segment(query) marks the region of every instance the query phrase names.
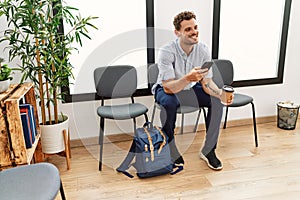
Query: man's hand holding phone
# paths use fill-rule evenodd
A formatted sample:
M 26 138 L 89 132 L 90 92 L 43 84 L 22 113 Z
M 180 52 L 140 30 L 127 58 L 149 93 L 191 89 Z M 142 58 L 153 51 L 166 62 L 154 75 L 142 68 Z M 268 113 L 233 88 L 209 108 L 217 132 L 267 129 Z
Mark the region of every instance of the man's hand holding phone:
M 208 74 L 208 72 L 214 63 L 213 61 L 209 61 L 205 62 L 201 67 L 195 67 L 195 68 L 198 72 L 199 73 L 201 74 L 201 79 L 200 77 L 199 81 L 202 81 L 204 77 Z
M 204 64 L 200 67 L 195 67 L 195 68 L 198 72 L 199 73 L 204 73 L 208 72 L 214 63 L 213 61 L 206 61 L 208 62 L 204 62 Z
M 209 70 L 214 63 L 213 61 L 209 61 L 205 62 L 201 67 L 195 67 L 191 70 L 189 74 L 187 74 L 187 80 L 190 81 L 202 81 L 205 76 L 207 75 Z

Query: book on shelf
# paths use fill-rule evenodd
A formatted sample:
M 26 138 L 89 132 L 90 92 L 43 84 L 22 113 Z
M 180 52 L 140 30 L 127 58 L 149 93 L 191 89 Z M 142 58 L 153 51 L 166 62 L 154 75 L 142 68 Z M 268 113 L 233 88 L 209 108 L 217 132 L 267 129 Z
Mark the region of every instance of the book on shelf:
M 33 143 L 32 140 L 32 134 L 30 128 L 30 124 L 28 115 L 25 111 L 24 113 L 20 113 L 22 123 L 24 139 L 25 139 L 26 148 L 31 148 Z
M 34 113 L 35 113 L 34 111 L 34 107 L 30 104 L 21 104 L 19 105 L 20 109 L 21 112 L 25 110 L 23 109 L 26 109 L 29 117 L 31 130 L 32 130 L 32 135 L 34 138 L 35 141 L 35 136 L 39 135 L 38 134 L 37 130 L 36 119 Z

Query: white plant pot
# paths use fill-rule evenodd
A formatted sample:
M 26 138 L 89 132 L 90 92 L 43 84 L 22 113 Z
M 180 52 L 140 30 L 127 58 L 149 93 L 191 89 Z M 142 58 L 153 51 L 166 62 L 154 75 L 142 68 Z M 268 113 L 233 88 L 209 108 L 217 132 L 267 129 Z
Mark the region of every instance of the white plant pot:
M 42 149 L 43 153 L 49 154 L 53 154 L 65 151 L 65 147 L 64 140 L 63 130 L 66 130 L 66 133 L 69 134 L 68 131 L 69 123 L 69 119 L 65 114 L 64 117 L 66 120 L 60 123 L 51 125 L 40 125 L 41 133 L 41 141 Z
M 3 93 L 4 92 L 9 88 L 10 84 L 10 80 L 8 79 L 9 80 L 0 81 L 0 93 Z

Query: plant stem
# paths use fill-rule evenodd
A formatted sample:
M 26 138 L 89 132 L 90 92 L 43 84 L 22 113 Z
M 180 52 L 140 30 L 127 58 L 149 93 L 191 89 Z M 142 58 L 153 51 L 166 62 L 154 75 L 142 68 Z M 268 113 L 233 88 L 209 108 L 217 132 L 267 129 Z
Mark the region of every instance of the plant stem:
M 39 68 L 38 73 L 39 85 L 39 89 L 41 105 L 42 120 L 42 124 L 45 125 L 46 123 L 45 105 L 44 98 L 44 93 L 42 77 L 41 66 L 40 57 L 40 53 L 38 49 L 38 47 L 36 50 L 36 57 L 38 68 Z M 39 45 L 38 38 L 35 38 L 36 44 L 36 46 L 39 47 Z
M 57 92 L 57 88 L 56 84 L 52 83 L 53 85 L 53 99 L 54 103 L 53 101 L 54 107 L 54 116 L 55 122 L 57 125 L 58 121 L 58 105 Z M 50 32 L 50 39 L 52 51 L 54 50 L 54 45 L 53 36 Z M 54 64 L 52 60 L 51 66 L 52 64 L 52 72 L 55 73 L 56 69 Z

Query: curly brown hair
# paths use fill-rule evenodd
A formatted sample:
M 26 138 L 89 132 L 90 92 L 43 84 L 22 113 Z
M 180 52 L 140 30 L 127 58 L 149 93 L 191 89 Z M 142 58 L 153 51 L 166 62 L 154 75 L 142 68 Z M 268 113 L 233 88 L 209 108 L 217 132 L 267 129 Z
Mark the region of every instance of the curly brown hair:
M 189 11 L 184 11 L 178 14 L 174 17 L 173 26 L 174 24 L 175 29 L 179 31 L 181 27 L 180 23 L 184 20 L 189 20 L 193 18 L 196 19 L 196 15 L 193 12 Z

